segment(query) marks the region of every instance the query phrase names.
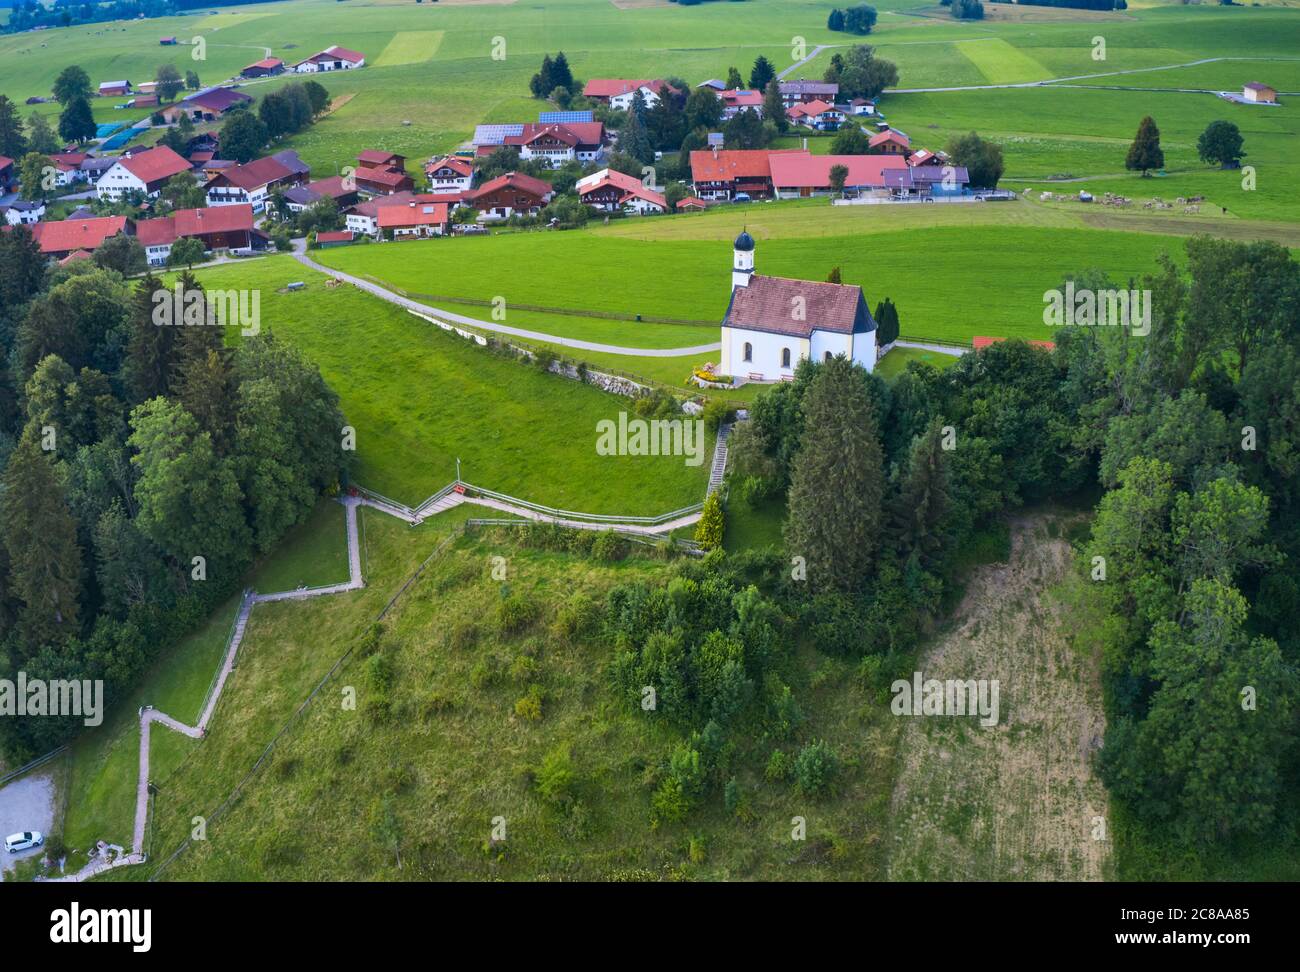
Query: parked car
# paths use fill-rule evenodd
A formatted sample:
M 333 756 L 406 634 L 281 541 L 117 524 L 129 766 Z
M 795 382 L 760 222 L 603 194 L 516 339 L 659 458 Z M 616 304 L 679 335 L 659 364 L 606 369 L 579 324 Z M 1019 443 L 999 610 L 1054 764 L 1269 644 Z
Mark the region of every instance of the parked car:
M 752 201 L 750 195 L 742 192 L 737 192 L 733 198 L 733 202 L 738 203 L 747 203 Z
M 44 838 L 40 832 L 19 832 L 5 838 L 5 850 L 10 853 L 15 853 L 42 845 Z

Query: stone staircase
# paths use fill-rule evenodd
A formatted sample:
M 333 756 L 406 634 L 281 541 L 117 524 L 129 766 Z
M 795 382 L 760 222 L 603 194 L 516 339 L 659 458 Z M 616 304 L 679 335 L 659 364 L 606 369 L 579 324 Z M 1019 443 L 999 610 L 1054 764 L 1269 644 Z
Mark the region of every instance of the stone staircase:
M 712 494 L 720 488 L 723 482 L 728 455 L 728 448 L 727 443 L 734 423 L 725 423 L 719 426 L 706 496 Z

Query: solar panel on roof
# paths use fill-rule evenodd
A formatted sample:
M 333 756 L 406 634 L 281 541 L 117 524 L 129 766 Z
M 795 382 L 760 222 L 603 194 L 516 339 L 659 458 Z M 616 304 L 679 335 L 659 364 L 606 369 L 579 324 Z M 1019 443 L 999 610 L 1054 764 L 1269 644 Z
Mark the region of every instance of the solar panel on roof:
M 506 137 L 522 135 L 524 126 L 521 122 L 511 124 L 485 124 L 476 126 L 474 140 L 474 144 L 483 145 L 494 144 L 498 145 L 503 143 Z
M 581 111 L 554 111 L 540 112 L 538 120 L 540 124 L 560 124 L 589 123 L 594 121 L 594 112 L 589 110 Z

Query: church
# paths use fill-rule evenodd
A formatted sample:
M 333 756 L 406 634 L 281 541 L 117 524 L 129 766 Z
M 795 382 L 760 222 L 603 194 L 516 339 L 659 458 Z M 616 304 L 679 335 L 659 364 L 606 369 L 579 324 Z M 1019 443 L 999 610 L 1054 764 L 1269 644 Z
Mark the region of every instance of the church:
M 827 360 L 841 353 L 871 372 L 876 364 L 876 326 L 860 287 L 760 275 L 755 272 L 755 240 L 745 231 L 734 242 L 731 298 L 721 326 L 721 372 L 740 380 L 771 382 L 792 379 L 799 359 Z

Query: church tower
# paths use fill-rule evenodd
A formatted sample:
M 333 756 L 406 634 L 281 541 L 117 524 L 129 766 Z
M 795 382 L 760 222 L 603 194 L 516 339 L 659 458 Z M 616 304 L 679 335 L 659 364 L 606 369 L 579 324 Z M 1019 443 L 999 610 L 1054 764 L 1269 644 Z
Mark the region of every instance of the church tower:
M 754 270 L 754 259 L 755 241 L 745 230 L 734 241 L 733 272 L 732 279 L 733 291 L 738 287 L 747 287 Z

